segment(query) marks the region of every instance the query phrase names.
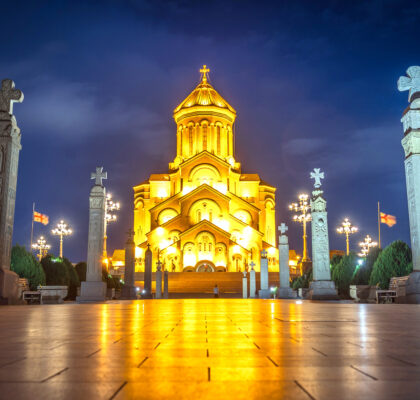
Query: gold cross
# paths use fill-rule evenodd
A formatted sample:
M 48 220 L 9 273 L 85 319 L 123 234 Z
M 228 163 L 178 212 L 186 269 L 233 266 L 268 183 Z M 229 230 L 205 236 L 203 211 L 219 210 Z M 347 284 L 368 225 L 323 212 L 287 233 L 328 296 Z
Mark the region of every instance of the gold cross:
M 203 80 L 203 82 L 207 82 L 207 73 L 211 71 L 210 70 L 206 65 L 203 65 L 203 67 L 199 72 L 203 74 L 202 82 Z

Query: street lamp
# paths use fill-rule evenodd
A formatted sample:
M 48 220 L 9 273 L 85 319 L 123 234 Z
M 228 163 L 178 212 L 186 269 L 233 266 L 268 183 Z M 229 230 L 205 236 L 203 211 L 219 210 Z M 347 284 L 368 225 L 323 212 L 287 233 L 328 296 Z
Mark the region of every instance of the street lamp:
M 376 242 L 372 241 L 372 238 L 368 235 L 367 235 L 364 240 L 363 242 L 359 242 L 359 246 L 361 247 L 361 251 L 358 255 L 362 257 L 366 257 L 367 256 L 369 252 L 371 247 L 375 247 L 379 244 Z
M 293 220 L 302 224 L 303 228 L 303 253 L 302 262 L 310 261 L 307 255 L 307 244 L 306 223 L 311 221 L 310 206 L 308 200 L 309 196 L 306 194 L 300 194 L 298 198 L 299 198 L 299 203 L 293 203 L 289 205 L 289 209 L 298 213 L 293 216 Z
M 63 256 L 63 236 L 67 236 L 72 234 L 72 230 L 68 228 L 68 225 L 62 220 L 58 223 L 56 228 L 52 230 L 52 234 L 60 237 L 60 258 L 64 257 Z
M 346 254 L 349 255 L 349 236 L 352 234 L 356 233 L 358 230 L 358 228 L 352 225 L 348 218 L 345 218 L 340 227 L 336 229 L 339 234 L 345 234 L 346 238 Z
M 103 258 L 107 260 L 107 225 L 112 222 L 115 222 L 117 219 L 117 215 L 113 212 L 120 210 L 120 204 L 119 202 L 115 202 L 112 200 L 112 196 L 109 192 L 106 196 L 105 211 L 104 235 L 103 248 Z
M 36 255 L 39 259 L 40 262 L 42 258 L 45 257 L 48 251 L 51 247 L 46 241 L 42 235 L 37 241 L 37 243 L 36 244 L 32 244 L 32 248 L 35 250 L 37 250 L 40 252 Z

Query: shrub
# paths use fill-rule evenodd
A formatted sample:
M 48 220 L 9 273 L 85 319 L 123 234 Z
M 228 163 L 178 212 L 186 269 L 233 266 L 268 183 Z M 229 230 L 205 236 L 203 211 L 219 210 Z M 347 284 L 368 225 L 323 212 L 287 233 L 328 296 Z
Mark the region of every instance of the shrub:
M 68 284 L 68 292 L 67 299 L 69 300 L 73 300 L 76 298 L 77 294 L 77 289 L 80 285 L 80 283 L 78 275 L 75 268 L 72 264 L 67 258 L 63 258 L 63 261 L 62 261 L 68 272 L 69 279 Z
M 36 290 L 38 285 L 45 285 L 46 279 L 44 271 L 41 265 L 37 260 L 34 255 L 27 251 L 24 246 L 15 245 L 12 249 L 11 258 L 11 270 L 17 273 L 19 277 L 27 279 L 31 290 Z
M 356 268 L 357 260 L 357 256 L 353 253 L 349 253 L 351 254 L 342 257 L 340 261 L 333 269 L 332 274 L 332 278 L 334 281 L 340 295 L 343 296 L 349 296 L 349 287 L 354 275 Z
M 46 277 L 46 285 L 57 285 L 68 286 L 70 279 L 69 275 L 69 271 L 67 267 L 60 258 L 57 258 L 49 254 L 41 260 L 41 263 L 45 273 Z
M 379 255 L 373 266 L 372 272 L 369 280 L 370 285 L 379 285 L 380 288 L 384 289 L 388 288 L 391 277 L 396 277 L 408 275 L 412 270 L 412 256 L 411 251 L 408 245 L 399 240 L 393 242 L 382 251 Z
M 292 289 L 296 290 L 300 288 L 309 288 L 309 284 L 313 279 L 312 269 L 308 274 L 304 274 L 294 279 L 293 280 L 291 284 Z
M 86 262 L 80 262 L 76 264 L 75 269 L 79 279 L 79 282 L 86 281 L 87 266 Z
M 382 250 L 377 247 L 373 247 L 369 252 L 367 256 L 363 261 L 363 265 L 356 265 L 356 269 L 354 277 L 351 284 L 358 285 L 368 285 L 374 264 L 379 255 Z

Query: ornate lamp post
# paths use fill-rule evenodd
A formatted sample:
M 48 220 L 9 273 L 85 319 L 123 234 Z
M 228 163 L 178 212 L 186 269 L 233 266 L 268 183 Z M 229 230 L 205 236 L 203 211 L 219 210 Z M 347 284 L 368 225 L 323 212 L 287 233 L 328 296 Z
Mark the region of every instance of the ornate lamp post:
M 34 250 L 38 250 L 39 252 L 37 255 L 39 259 L 39 262 L 46 255 L 48 251 L 51 247 L 46 241 L 42 235 L 37 241 L 37 243 L 32 245 L 32 247 Z
M 72 230 L 68 228 L 68 225 L 62 220 L 58 223 L 56 228 L 52 230 L 52 234 L 60 237 L 60 258 L 64 257 L 63 256 L 63 236 L 67 236 L 72 234 Z
M 379 244 L 376 242 L 372 241 L 372 238 L 368 235 L 367 235 L 364 240 L 363 242 L 359 242 L 359 246 L 361 247 L 361 251 L 358 255 L 361 257 L 365 257 L 367 256 L 369 252 L 371 247 L 375 247 Z
M 120 204 L 119 202 L 115 202 L 112 200 L 112 196 L 109 192 L 106 196 L 105 222 L 104 227 L 104 236 L 103 257 L 105 261 L 107 258 L 107 249 L 106 245 L 107 239 L 107 225 L 112 222 L 115 222 L 117 219 L 117 215 L 113 212 L 120 210 Z
M 349 236 L 352 234 L 356 233 L 358 230 L 358 228 L 352 225 L 348 218 L 345 218 L 340 227 L 336 229 L 339 234 L 345 234 L 346 238 L 346 254 L 349 255 Z
M 307 244 L 306 223 L 311 221 L 310 206 L 308 200 L 309 196 L 306 194 L 300 194 L 298 198 L 299 198 L 299 203 L 293 203 L 289 205 L 289 209 L 295 212 L 300 213 L 293 216 L 293 220 L 302 224 L 303 228 L 303 253 L 302 262 L 305 262 L 309 260 L 307 253 Z

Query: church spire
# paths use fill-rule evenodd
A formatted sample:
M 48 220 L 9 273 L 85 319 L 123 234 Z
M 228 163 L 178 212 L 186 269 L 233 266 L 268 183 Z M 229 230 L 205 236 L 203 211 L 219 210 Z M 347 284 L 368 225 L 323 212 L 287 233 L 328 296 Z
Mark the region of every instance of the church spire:
M 207 73 L 211 71 L 210 70 L 206 65 L 203 65 L 203 68 L 199 71 L 202 75 L 202 83 L 207 83 L 208 78 Z

